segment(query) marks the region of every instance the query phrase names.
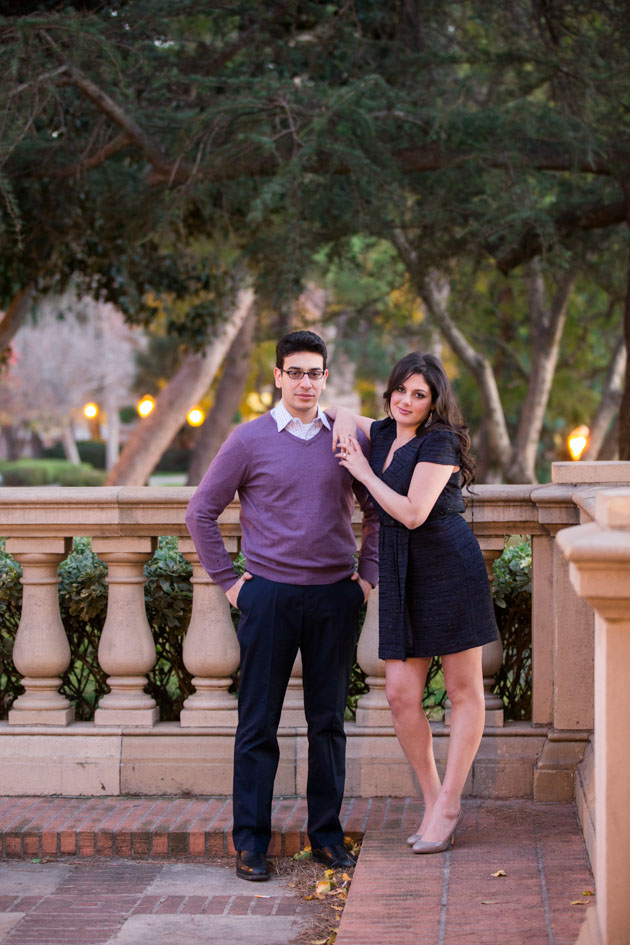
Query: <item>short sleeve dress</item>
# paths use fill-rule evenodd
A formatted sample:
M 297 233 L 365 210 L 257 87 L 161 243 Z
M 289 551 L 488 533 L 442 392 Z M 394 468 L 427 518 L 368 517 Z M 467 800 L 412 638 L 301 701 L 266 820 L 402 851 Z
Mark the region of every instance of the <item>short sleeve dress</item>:
M 459 472 L 452 474 L 425 522 L 417 528 L 410 530 L 388 514 L 374 501 L 380 520 L 379 555 L 379 622 L 380 626 L 379 655 L 382 659 L 402 659 L 451 654 L 496 640 L 498 636 L 487 571 L 478 543 L 461 513 L 465 510 L 461 489 L 461 478 Z M 458 438 L 450 429 L 440 426 L 414 437 L 395 452 L 388 468 L 383 473 L 383 467 L 396 434 L 396 421 L 388 419 L 373 422 L 371 429 L 371 466 L 376 475 L 399 494 L 407 495 L 415 466 L 420 462 L 460 466 L 460 447 Z

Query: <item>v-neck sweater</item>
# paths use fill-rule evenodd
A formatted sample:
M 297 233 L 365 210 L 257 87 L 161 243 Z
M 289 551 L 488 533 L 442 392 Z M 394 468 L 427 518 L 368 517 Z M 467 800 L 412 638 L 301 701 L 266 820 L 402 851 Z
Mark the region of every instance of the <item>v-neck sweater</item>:
M 351 523 L 356 499 L 364 513 L 358 571 L 362 577 L 375 586 L 378 579 L 378 519 L 366 491 L 339 463 L 332 450 L 332 432 L 324 427 L 310 440 L 299 439 L 286 430 L 278 431 L 272 415 L 268 413 L 239 427 L 228 437 L 213 461 L 188 506 L 186 522 L 205 570 L 224 591 L 238 579 L 231 560 L 224 546 L 217 520 L 237 491 L 240 499 L 241 547 L 249 572 L 273 581 L 302 585 L 331 584 L 349 577 L 355 569 L 356 541 Z

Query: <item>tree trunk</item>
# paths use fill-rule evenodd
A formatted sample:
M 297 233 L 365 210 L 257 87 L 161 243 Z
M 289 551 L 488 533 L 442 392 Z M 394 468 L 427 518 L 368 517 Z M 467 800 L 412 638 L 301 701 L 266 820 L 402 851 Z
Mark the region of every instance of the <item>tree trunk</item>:
M 619 458 L 623 461 L 630 461 L 630 357 L 628 357 L 626 363 L 624 388 L 619 413 Z M 626 349 L 630 353 L 630 255 L 628 265 L 626 294 L 624 312 L 624 330 Z
M 251 288 L 239 291 L 235 308 L 220 328 L 216 336 L 203 353 L 191 353 L 187 355 L 178 371 L 157 397 L 154 409 L 148 417 L 138 422 L 113 469 L 109 474 L 105 485 L 143 485 L 157 464 L 185 419 L 188 409 L 205 394 L 224 358 L 226 353 L 253 305 L 254 294 Z
M 79 465 L 81 461 L 73 431 L 70 422 L 65 422 L 62 428 L 62 442 L 65 455 L 67 460 L 75 465 Z
M 536 482 L 535 461 L 544 419 L 559 355 L 561 338 L 565 327 L 569 300 L 575 280 L 575 272 L 569 270 L 561 279 L 551 305 L 547 305 L 544 282 L 539 259 L 528 264 L 526 273 L 531 331 L 531 364 L 527 394 L 525 398 L 506 476 L 508 483 Z
M 28 285 L 27 287 L 19 291 L 14 297 L 0 322 L 0 355 L 8 348 L 13 338 L 24 322 L 29 311 L 34 289 L 32 285 Z
M 400 231 L 394 231 L 390 238 L 404 263 L 432 319 L 448 342 L 455 353 L 474 376 L 481 395 L 484 413 L 487 423 L 488 469 L 505 469 L 510 459 L 511 445 L 504 413 L 492 365 L 484 355 L 475 350 L 455 324 L 448 313 L 447 304 L 449 293 L 448 281 L 437 272 L 423 273 L 413 249 Z
M 603 388 L 600 402 L 589 425 L 590 432 L 587 446 L 581 458 L 585 460 L 596 460 L 602 458 L 600 455 L 611 424 L 618 412 L 622 397 L 623 383 L 626 367 L 627 356 L 625 340 L 623 335 L 619 340 L 610 362 Z
M 198 485 L 212 460 L 229 433 L 233 418 L 239 406 L 247 381 L 253 347 L 255 316 L 253 305 L 234 340 L 226 358 L 222 375 L 218 387 L 214 405 L 202 428 L 190 461 L 187 485 Z

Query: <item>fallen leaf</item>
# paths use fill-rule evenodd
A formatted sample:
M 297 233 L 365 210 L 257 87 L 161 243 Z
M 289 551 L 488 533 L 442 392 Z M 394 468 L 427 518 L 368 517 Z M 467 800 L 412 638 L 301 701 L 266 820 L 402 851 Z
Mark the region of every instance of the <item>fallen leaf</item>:
M 483 900 L 482 899 L 481 904 L 498 904 L 501 902 L 497 900 Z
M 335 890 L 335 895 L 339 898 L 345 900 L 347 899 L 347 890 L 345 889 Z
M 570 905 L 588 905 L 588 901 L 580 900 L 575 900 L 571 901 Z
M 270 895 L 256 894 L 255 894 L 254 898 L 262 898 L 260 899 L 272 898 Z
M 330 877 L 334 876 L 335 870 L 331 868 L 325 870 L 324 875 L 327 879 L 330 879 Z
M 319 881 L 316 885 L 315 895 L 319 898 L 323 897 L 331 891 L 331 886 L 330 882 L 326 881 Z
M 35 858 L 30 860 L 30 862 L 34 864 L 39 864 L 43 861 L 42 860 L 41 858 Z
M 508 876 L 505 870 L 501 869 L 500 869 L 495 872 L 491 874 L 495 878 Z
M 309 858 L 311 855 L 311 851 L 310 847 L 307 847 L 292 856 L 294 860 L 303 860 Z
M 289 882 L 288 885 L 291 888 L 295 888 L 297 884 L 294 882 Z
M 342 880 L 345 882 L 351 882 L 351 878 L 345 871 L 342 875 Z
M 594 890 L 586 890 L 582 891 L 581 895 L 584 896 L 594 896 L 595 894 Z
M 316 940 L 312 940 L 311 945 L 328 945 L 328 939 L 320 939 Z

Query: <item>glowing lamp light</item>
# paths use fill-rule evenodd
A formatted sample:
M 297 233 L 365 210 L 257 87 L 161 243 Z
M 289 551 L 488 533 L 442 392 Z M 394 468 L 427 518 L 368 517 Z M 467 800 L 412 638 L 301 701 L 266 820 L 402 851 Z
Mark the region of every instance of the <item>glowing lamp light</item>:
M 196 427 L 202 425 L 205 419 L 205 412 L 201 407 L 195 406 L 190 409 L 187 414 L 187 421 L 191 426 Z
M 567 440 L 568 447 L 572 460 L 579 460 L 587 445 L 590 431 L 587 425 L 582 425 L 577 427 L 569 433 Z
M 84 415 L 87 419 L 91 420 L 95 419 L 98 415 L 99 411 L 98 405 L 92 402 L 90 402 L 84 405 L 83 411 Z
M 151 413 L 155 406 L 155 402 L 154 398 L 150 395 L 145 395 L 139 402 L 137 406 L 137 410 L 140 416 L 143 418 L 147 417 Z

